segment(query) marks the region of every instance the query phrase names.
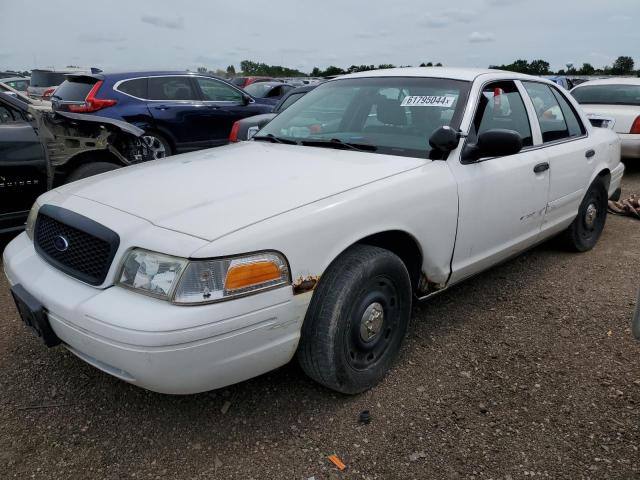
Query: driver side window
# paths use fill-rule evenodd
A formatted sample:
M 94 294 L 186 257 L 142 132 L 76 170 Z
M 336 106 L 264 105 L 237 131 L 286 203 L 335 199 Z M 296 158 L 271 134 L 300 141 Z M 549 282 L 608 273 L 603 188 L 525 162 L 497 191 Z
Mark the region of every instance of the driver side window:
M 470 141 L 475 143 L 479 135 L 489 130 L 496 129 L 502 129 L 513 130 L 521 136 L 523 147 L 533 146 L 533 142 L 529 118 L 522 98 L 514 82 L 510 81 L 502 81 L 488 84 L 483 89 L 472 127 L 469 133 Z

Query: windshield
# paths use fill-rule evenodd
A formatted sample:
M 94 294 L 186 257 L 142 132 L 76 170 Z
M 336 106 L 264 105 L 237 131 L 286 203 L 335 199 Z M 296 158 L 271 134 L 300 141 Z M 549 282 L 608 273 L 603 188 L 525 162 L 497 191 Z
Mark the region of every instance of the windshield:
M 470 86 L 469 82 L 445 79 L 412 77 L 383 77 L 379 78 L 358 78 L 337 80 L 325 83 L 303 97 L 281 113 L 261 130 L 257 138 L 271 136 L 290 142 L 317 146 L 320 141 L 335 141 L 371 147 L 367 150 L 379 153 L 427 158 L 430 150 L 429 137 L 434 130 L 446 124 L 458 130 Z
M 598 85 L 578 87 L 571 92 L 575 99 L 581 104 L 606 104 L 610 105 L 614 104 L 640 106 L 640 85 L 618 84 L 611 84 L 607 85 Z

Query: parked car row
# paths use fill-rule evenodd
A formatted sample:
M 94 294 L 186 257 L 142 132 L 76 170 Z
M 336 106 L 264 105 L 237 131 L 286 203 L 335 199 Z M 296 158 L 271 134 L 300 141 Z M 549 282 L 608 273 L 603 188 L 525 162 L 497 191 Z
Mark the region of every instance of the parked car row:
M 99 117 L 67 112 L 56 113 L 33 105 L 31 100 L 0 93 L 0 233 L 22 230 L 29 210 L 35 199 L 44 192 L 59 185 L 135 163 L 153 159 L 150 150 L 142 139 L 143 131 L 125 122 Z
M 430 297 L 552 236 L 560 235 L 566 246 L 581 253 L 594 247 L 606 224 L 607 198 L 619 189 L 624 167 L 620 162 L 620 138 L 610 129 L 593 127 L 572 95 L 548 80 L 509 72 L 440 68 L 404 68 L 351 74 L 319 85 L 282 109 L 250 141 L 149 162 L 64 185 L 38 197 L 29 214 L 25 231 L 10 243 L 3 254 L 3 265 L 21 317 L 48 346 L 62 345 L 87 363 L 123 380 L 154 391 L 176 394 L 201 392 L 239 382 L 281 366 L 296 356 L 305 372 L 323 386 L 348 394 L 363 392 L 381 381 L 396 359 L 406 333 L 414 299 Z M 58 103 L 54 114 L 71 123 L 126 107 L 139 112 L 172 110 L 197 101 L 201 110 L 229 105 L 241 109 L 259 102 L 226 82 L 199 75 L 166 73 L 157 75 L 79 76 L 61 89 Z M 193 114 L 186 109 L 174 119 L 177 128 Z

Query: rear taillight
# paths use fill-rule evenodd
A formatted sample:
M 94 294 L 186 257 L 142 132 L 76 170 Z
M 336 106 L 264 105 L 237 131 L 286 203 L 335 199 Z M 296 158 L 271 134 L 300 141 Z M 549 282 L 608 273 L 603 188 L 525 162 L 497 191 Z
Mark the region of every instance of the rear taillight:
M 640 134 L 640 116 L 638 116 L 634 121 L 631 128 L 630 133 L 631 134 Z
M 104 108 L 110 107 L 116 104 L 118 100 L 110 99 L 99 99 L 94 97 L 104 82 L 101 80 L 96 82 L 89 92 L 85 100 L 84 104 L 77 105 L 73 104 L 68 104 L 68 109 L 70 112 L 79 113 L 95 112 Z
M 238 135 L 240 127 L 240 123 L 241 122 L 237 121 L 233 124 L 229 137 L 229 141 L 232 142 L 238 142 Z
M 43 93 L 42 96 L 43 99 L 49 99 L 55 91 L 56 88 L 54 87 L 46 89 Z

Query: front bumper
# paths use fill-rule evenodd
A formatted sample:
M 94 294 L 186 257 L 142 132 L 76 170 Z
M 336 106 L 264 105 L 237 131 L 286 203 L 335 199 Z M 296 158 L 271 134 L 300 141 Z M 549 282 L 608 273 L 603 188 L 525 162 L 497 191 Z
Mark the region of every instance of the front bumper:
M 640 135 L 636 134 L 619 134 L 621 141 L 621 154 L 622 158 L 635 159 L 640 159 Z
M 115 286 L 101 289 L 84 284 L 60 272 L 39 257 L 24 232 L 8 245 L 3 256 L 5 273 L 11 285 L 20 284 L 46 308 L 52 329 L 70 351 L 91 365 L 123 380 L 153 391 L 172 394 L 190 394 L 223 387 L 264 373 L 289 362 L 295 352 L 310 295 L 293 295 L 291 288 L 286 287 L 230 301 L 200 306 L 178 306 Z

